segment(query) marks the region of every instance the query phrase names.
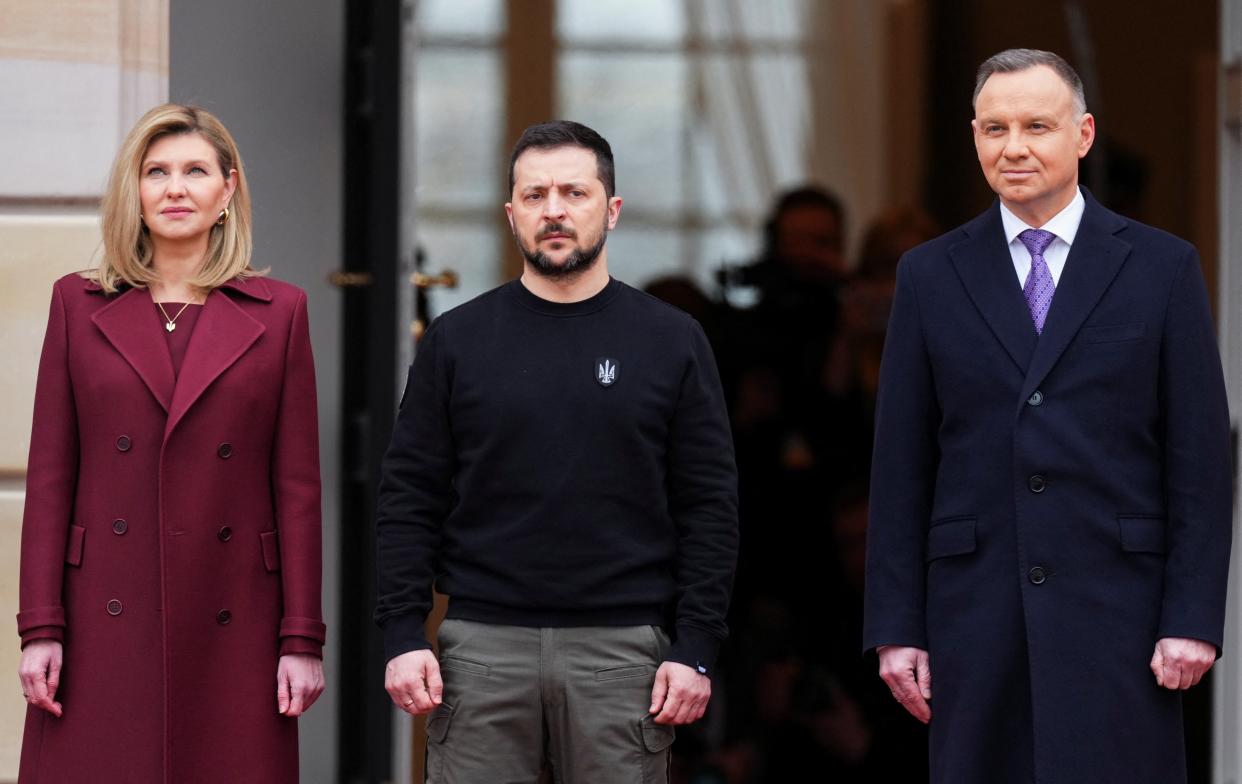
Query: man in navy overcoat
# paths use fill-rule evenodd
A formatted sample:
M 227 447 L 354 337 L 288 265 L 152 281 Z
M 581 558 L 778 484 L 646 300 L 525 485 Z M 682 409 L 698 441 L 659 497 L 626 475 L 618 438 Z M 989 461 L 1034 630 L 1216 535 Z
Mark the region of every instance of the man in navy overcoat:
M 881 676 L 912 715 L 931 724 L 931 781 L 941 784 L 1177 784 L 1186 780 L 1180 692 L 1198 682 L 1220 653 L 1231 533 L 1231 482 L 1228 411 L 1214 329 L 1197 253 L 1179 238 L 1112 213 L 1078 187 L 1078 162 L 1090 149 L 1096 131 L 1076 73 L 1054 53 L 1011 49 L 984 62 L 976 85 L 974 137 L 982 170 L 999 199 L 984 215 L 908 253 L 902 261 L 882 368 L 868 548 L 865 646 L 879 652 Z

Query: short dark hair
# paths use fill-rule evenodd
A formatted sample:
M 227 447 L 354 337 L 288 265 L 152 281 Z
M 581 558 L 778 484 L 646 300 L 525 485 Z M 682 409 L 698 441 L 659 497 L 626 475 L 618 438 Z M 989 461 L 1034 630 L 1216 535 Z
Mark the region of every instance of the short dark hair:
M 615 169 L 611 147 L 603 137 L 591 128 L 571 120 L 556 120 L 533 125 L 525 129 L 515 145 L 509 163 L 509 185 L 511 193 L 515 184 L 515 166 L 519 157 L 529 148 L 548 149 L 568 146 L 584 148 L 594 153 L 597 163 L 597 175 L 603 184 L 606 196 L 610 198 L 615 194 Z
M 812 185 L 804 185 L 786 191 L 780 194 L 773 208 L 770 218 L 774 223 L 779 221 L 787 212 L 807 207 L 820 208 L 832 213 L 839 223 L 843 225 L 845 218 L 844 205 L 838 196 L 823 188 Z
M 1003 51 L 992 56 L 982 63 L 978 69 L 972 103 L 973 108 L 986 82 L 994 73 L 1007 73 L 1023 71 L 1042 65 L 1051 68 L 1066 84 L 1071 89 L 1074 111 L 1077 116 L 1081 116 L 1087 110 L 1082 80 L 1073 68 L 1060 56 L 1052 52 L 1041 50 L 1016 48 Z
M 794 210 L 805 208 L 823 209 L 833 215 L 837 222 L 840 233 L 845 234 L 845 207 L 840 198 L 833 193 L 823 188 L 807 184 L 783 192 L 778 196 L 764 225 L 764 255 L 770 257 L 775 254 L 781 220 L 788 213 Z

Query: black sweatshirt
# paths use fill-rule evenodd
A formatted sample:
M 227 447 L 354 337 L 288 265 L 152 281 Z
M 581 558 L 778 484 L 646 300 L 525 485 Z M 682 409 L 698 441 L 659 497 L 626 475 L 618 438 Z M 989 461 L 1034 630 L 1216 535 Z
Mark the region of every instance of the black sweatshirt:
M 451 597 L 447 617 L 497 624 L 543 627 L 673 625 L 669 660 L 710 670 L 723 637 L 737 550 L 736 469 L 725 407 L 712 352 L 699 325 L 687 314 L 613 279 L 598 295 L 568 305 L 540 299 L 514 280 L 436 318 L 420 344 L 383 466 L 377 510 L 378 584 L 377 620 L 384 632 L 386 658 L 429 646 L 422 628 L 431 606 L 432 584 Z

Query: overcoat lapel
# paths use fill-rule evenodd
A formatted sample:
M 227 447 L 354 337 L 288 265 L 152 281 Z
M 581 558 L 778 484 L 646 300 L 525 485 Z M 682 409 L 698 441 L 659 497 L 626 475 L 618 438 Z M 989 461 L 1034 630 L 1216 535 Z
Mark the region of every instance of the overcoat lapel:
M 226 294 L 218 289 L 209 292 L 190 339 L 174 389 L 165 432 L 166 439 L 184 415 L 213 382 L 217 378 L 243 355 L 265 330 L 264 325 L 248 314 Z
M 1088 195 L 1082 221 L 1057 287 L 1023 387 L 1022 399 L 1029 397 L 1052 369 L 1115 278 L 1131 249 L 1130 245 L 1114 235 L 1126 224 L 1120 217 L 1104 208 Z
M 994 204 L 992 208 L 963 227 L 967 238 L 949 248 L 949 254 L 968 294 L 988 325 L 1022 373 L 1027 374 L 1036 345 L 1036 336 L 1028 308 L 1015 274 L 1011 255 L 1005 240 L 998 205 Z
M 154 306 L 146 289 L 130 288 L 93 314 L 92 320 L 111 344 L 140 377 L 165 412 L 170 410 L 174 387 L 174 375 L 171 358 L 164 336 L 152 311 Z

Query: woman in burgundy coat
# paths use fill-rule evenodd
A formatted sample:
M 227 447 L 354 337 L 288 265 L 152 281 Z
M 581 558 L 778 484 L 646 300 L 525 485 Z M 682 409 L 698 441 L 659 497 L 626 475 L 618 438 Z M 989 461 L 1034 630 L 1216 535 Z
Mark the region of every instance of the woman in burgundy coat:
M 22 784 L 78 782 L 289 783 L 298 781 L 296 719 L 322 692 L 320 485 L 315 387 L 304 292 L 251 268 L 250 208 L 245 176 L 234 141 L 215 117 L 201 109 L 166 104 L 147 113 L 130 133 L 115 163 L 103 204 L 104 255 L 98 269 L 61 278 L 55 285 L 37 385 L 22 541 L 19 628 L 23 648 L 19 674 L 28 705 L 20 770 Z

